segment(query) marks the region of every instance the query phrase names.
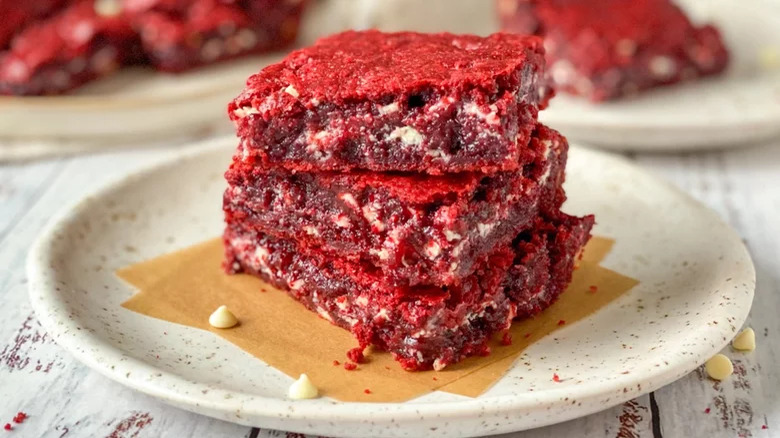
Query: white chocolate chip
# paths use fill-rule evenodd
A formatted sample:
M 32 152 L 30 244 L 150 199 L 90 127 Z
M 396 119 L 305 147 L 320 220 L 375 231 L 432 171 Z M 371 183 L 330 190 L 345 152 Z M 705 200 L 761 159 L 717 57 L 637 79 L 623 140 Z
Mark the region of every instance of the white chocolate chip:
M 283 91 L 288 94 L 296 98 L 300 97 L 299 96 L 299 94 L 298 90 L 291 85 L 288 85 Z
M 477 225 L 478 231 L 481 237 L 486 237 L 492 230 L 496 225 L 496 223 L 478 223 Z
M 729 358 L 722 354 L 717 354 L 705 363 L 705 369 L 709 377 L 715 380 L 722 381 L 729 377 L 734 371 L 733 365 Z
M 626 57 L 631 57 L 636 53 L 637 45 L 635 41 L 630 39 L 621 39 L 616 42 L 615 49 L 616 53 L 621 56 Z
M 99 16 L 106 17 L 111 17 L 116 16 L 120 14 L 122 10 L 121 4 L 119 0 L 95 0 L 93 7 L 95 11 Z
M 426 246 L 425 251 L 428 258 L 432 260 L 436 258 L 441 253 L 441 249 L 440 245 L 436 242 L 434 241 L 430 241 Z
M 755 331 L 751 328 L 746 328 L 739 333 L 732 341 L 732 345 L 734 349 L 744 351 L 752 351 L 756 348 Z
M 670 78 L 674 75 L 676 68 L 676 64 L 674 60 L 666 56 L 656 56 L 651 59 L 649 64 L 649 68 L 652 74 L 656 77 L 662 79 L 666 79 Z
M 251 106 L 244 106 L 235 110 L 233 113 L 236 117 L 241 118 L 254 114 L 258 114 L 261 112 L 255 108 Z
M 223 43 L 219 40 L 215 38 L 209 40 L 202 46 L 201 51 L 201 58 L 205 61 L 213 61 L 217 59 L 223 55 Z
M 768 71 L 773 70 L 780 68 L 780 47 L 766 46 L 760 48 L 758 52 L 758 56 L 760 67 Z
M 209 324 L 214 327 L 224 329 L 233 327 L 238 324 L 238 321 L 234 314 L 224 305 L 222 305 L 215 310 L 209 317 Z
M 433 363 L 433 367 L 435 371 L 440 371 L 444 369 L 447 365 L 443 363 L 442 362 L 438 357 L 437 359 L 435 359 Z
M 399 106 L 397 103 L 393 102 L 393 103 L 380 107 L 378 111 L 382 115 L 390 114 L 399 111 Z
M 573 81 L 575 74 L 574 66 L 570 62 L 566 60 L 559 60 L 552 65 L 549 70 L 552 78 L 555 83 L 560 84 L 567 84 Z
M 242 49 L 248 50 L 256 46 L 258 41 L 257 37 L 253 31 L 249 29 L 244 28 L 237 32 L 235 36 L 235 40 Z
M 313 384 L 306 374 L 301 374 L 298 380 L 297 380 L 289 387 L 288 396 L 290 399 L 297 400 L 310 399 L 317 398 L 319 394 L 317 387 Z
M 340 199 L 353 208 L 357 208 L 360 206 L 359 205 L 353 195 L 349 193 L 343 193 L 339 195 Z
M 462 237 L 460 234 L 455 232 L 448 229 L 444 229 L 444 234 L 448 242 L 451 242 L 456 241 L 461 239 Z
M 419 145 L 422 143 L 423 139 L 422 135 L 417 130 L 412 127 L 408 126 L 403 126 L 395 129 L 389 134 L 388 139 L 392 140 L 395 139 L 401 139 L 402 142 L 407 145 Z

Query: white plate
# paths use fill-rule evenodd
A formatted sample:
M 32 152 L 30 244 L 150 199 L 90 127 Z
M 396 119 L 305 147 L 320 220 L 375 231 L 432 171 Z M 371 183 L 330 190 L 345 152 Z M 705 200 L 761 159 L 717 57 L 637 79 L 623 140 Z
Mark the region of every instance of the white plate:
M 220 233 L 222 177 L 234 139 L 219 139 L 169 163 L 133 174 L 100 190 L 56 216 L 33 247 L 27 261 L 31 300 L 41 323 L 62 347 L 88 366 L 117 381 L 185 409 L 242 424 L 330 436 L 373 437 L 423 436 L 436 437 L 478 436 L 542 426 L 595 412 L 665 385 L 686 374 L 724 347 L 743 323 L 752 303 L 755 270 L 740 238 L 712 212 L 684 194 L 619 158 L 581 148 L 571 149 L 567 187 L 570 195 L 566 209 L 575 213 L 594 212 L 597 218 L 596 234 L 615 238 L 617 243 L 604 265 L 642 281 L 635 289 L 593 315 L 559 331 L 525 350 L 530 367 L 518 363 L 492 388 L 476 399 L 436 392 L 403 404 L 342 403 L 327 399 L 291 402 L 284 397 L 292 379 L 211 333 L 148 318 L 119 307 L 134 291 L 115 277 L 115 269 L 202 241 Z M 567 378 L 561 384 L 551 381 L 553 371 Z
M 549 108 L 539 114 L 541 121 L 565 133 L 571 140 L 595 144 L 612 149 L 657 151 L 740 146 L 769 139 L 780 134 L 780 3 L 763 0 L 736 2 L 732 0 L 685 0 L 680 2 L 698 22 L 713 22 L 721 30 L 732 57 L 730 67 L 724 75 L 649 91 L 634 98 L 599 104 L 592 104 L 584 100 L 561 93 L 553 99 Z

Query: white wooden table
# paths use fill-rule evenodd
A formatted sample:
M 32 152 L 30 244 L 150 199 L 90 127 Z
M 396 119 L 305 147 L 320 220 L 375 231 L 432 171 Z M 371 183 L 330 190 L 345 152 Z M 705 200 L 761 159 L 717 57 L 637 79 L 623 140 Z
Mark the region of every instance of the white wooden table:
M 0 436 L 17 437 L 264 437 L 303 438 L 298 434 L 248 428 L 185 412 L 124 387 L 87 369 L 59 348 L 38 325 L 28 301 L 24 265 L 28 248 L 51 215 L 92 188 L 129 170 L 177 153 L 172 149 L 119 152 L 0 166 Z M 780 375 L 775 361 L 780 360 L 780 221 L 776 215 L 780 210 L 780 139 L 776 144 L 732 151 L 673 155 L 629 155 L 639 164 L 658 173 L 713 208 L 743 236 L 753 256 L 758 274 L 756 297 L 748 324 L 756 330 L 758 347 L 752 354 L 730 354 L 735 360 L 736 373 L 731 379 L 718 385 L 698 371 L 651 394 L 591 416 L 542 429 L 507 435 L 514 438 L 570 437 L 780 437 Z M 19 410 L 29 414 L 29 419 L 9 433 L 1 429 Z

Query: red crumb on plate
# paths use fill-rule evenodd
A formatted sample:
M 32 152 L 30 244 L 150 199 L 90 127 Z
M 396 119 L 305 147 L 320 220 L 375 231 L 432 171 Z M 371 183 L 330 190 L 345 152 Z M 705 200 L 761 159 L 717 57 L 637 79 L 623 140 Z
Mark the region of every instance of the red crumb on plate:
M 28 417 L 28 416 L 26 413 L 19 411 L 13 419 L 13 423 L 14 422 L 19 424 L 25 421 Z
M 512 337 L 511 333 L 505 331 L 500 342 L 501 344 L 502 345 L 507 346 L 512 345 Z
M 561 382 L 560 377 L 556 374 L 558 373 L 554 373 L 553 376 L 552 380 L 555 382 Z
M 364 359 L 363 350 L 360 346 L 355 348 L 351 349 L 347 352 L 347 357 L 353 362 L 358 363 L 362 363 Z

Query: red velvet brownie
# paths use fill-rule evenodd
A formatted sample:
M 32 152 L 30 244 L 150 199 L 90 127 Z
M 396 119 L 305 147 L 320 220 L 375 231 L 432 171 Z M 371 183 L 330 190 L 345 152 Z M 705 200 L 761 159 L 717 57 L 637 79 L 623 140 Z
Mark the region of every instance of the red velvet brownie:
M 556 88 L 598 101 L 634 94 L 642 90 L 687 79 L 719 73 L 727 67 L 729 55 L 717 29 L 710 25 L 694 26 L 682 11 L 669 0 L 600 0 L 587 2 L 579 0 L 498 0 L 498 7 L 504 30 L 526 34 L 536 34 L 544 37 L 550 76 Z
M 0 94 L 21 95 L 55 94 L 67 91 L 93 79 L 103 76 L 126 64 L 151 64 L 159 70 L 176 72 L 205 64 L 249 54 L 280 48 L 292 42 L 296 35 L 305 0 L 15 0 L 0 0 Z
M 300 0 L 259 0 L 235 2 L 216 0 L 201 0 L 196 2 L 181 0 L 124 0 L 125 11 L 134 28 L 139 32 L 145 52 L 151 63 L 160 70 L 178 72 L 197 66 L 244 55 L 283 47 L 295 39 L 304 2 Z
M 101 15 L 97 13 L 91 1 L 75 3 L 51 17 L 26 28 L 13 39 L 10 50 L 0 56 L 0 94 L 24 95 L 57 94 L 71 89 L 93 79 L 104 76 L 118 69 L 121 65 L 138 59 L 138 51 L 134 33 L 128 24 L 116 15 Z
M 227 224 L 235 223 L 288 239 L 295 239 L 299 245 L 321 249 L 325 254 L 354 260 L 365 260 L 377 267 L 393 282 L 445 285 L 457 282 L 472 273 L 478 262 L 500 246 L 504 246 L 523 230 L 528 228 L 540 211 L 547 214 L 557 211 L 564 198 L 562 186 L 567 148 L 566 140 L 558 132 L 539 126 L 529 146 L 539 154 L 540 162 L 515 171 L 505 171 L 490 175 L 470 172 L 437 176 L 421 174 L 389 174 L 365 172 L 341 173 L 296 173 L 283 170 L 258 168 L 236 159 L 226 174 L 229 186 L 225 193 L 224 206 Z
M 22 28 L 28 24 L 51 14 L 68 1 L 65 0 L 0 0 L 0 34 L 0 50 L 6 49 L 10 43 L 13 36 Z
M 351 262 L 300 247 L 294 241 L 276 238 L 258 231 L 245 229 L 238 223 L 229 225 L 224 235 L 227 258 L 227 268 L 233 272 L 247 272 L 261 277 L 277 287 L 287 290 L 291 296 L 325 319 L 353 332 L 361 347 L 372 345 L 391 352 L 406 370 L 441 369 L 468 356 L 490 352 L 486 344 L 492 335 L 507 328 L 515 317 L 535 314 L 555 300 L 570 280 L 576 254 L 587 240 L 593 221 L 592 217 L 576 218 L 560 214 L 553 220 L 538 219 L 536 227 L 517 237 L 513 243 L 499 248 L 483 261 L 473 274 L 457 284 L 445 287 L 392 285 L 369 264 Z
M 466 35 L 438 34 L 362 32 L 349 31 L 319 40 L 314 46 L 293 52 L 282 61 L 249 78 L 246 89 L 229 105 L 229 112 L 244 146 L 244 161 L 299 171 L 348 171 L 358 169 L 377 171 L 414 171 L 432 174 L 466 171 L 490 172 L 513 169 L 534 159 L 526 149 L 540 107 L 545 105 L 547 97 L 543 86 L 544 60 L 542 44 L 539 38 L 497 33 L 485 38 Z

